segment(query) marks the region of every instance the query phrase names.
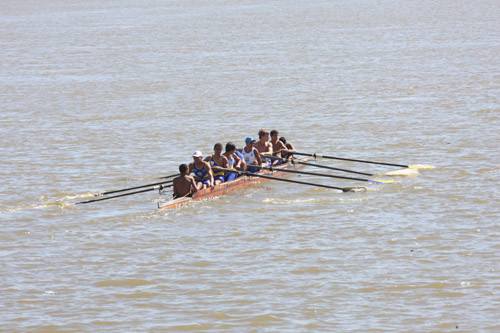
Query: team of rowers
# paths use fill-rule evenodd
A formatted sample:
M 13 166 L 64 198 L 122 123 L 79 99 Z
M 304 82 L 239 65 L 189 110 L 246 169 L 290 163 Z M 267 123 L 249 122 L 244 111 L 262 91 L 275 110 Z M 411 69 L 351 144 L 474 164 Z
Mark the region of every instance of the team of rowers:
M 224 153 L 222 153 L 223 146 L 219 143 L 215 144 L 213 155 L 207 156 L 204 160 L 201 151 L 194 152 L 193 157 L 193 162 L 188 165 L 182 163 L 179 167 L 180 175 L 173 180 L 173 184 L 174 198 L 190 196 L 196 191 L 236 179 L 239 174 L 232 172 L 224 172 L 223 169 L 234 169 L 240 171 L 258 172 L 260 169 L 255 166 L 270 166 L 281 163 L 283 159 L 288 159 L 295 150 L 292 144 L 287 142 L 283 136 L 278 139 L 279 132 L 275 130 L 270 131 L 260 130 L 258 134 L 260 140 L 256 141 L 251 135 L 245 139 L 245 147 L 240 149 L 230 142 L 226 144 Z M 276 159 L 268 158 L 271 156 L 279 157 L 282 159 Z M 194 177 L 189 175 L 193 173 Z

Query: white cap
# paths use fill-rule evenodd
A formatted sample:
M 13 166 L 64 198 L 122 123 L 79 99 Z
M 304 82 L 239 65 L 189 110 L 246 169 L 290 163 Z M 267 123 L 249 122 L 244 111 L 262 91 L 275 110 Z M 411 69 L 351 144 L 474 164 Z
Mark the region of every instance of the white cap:
M 196 151 L 193 153 L 193 157 L 202 157 L 202 153 L 200 151 Z

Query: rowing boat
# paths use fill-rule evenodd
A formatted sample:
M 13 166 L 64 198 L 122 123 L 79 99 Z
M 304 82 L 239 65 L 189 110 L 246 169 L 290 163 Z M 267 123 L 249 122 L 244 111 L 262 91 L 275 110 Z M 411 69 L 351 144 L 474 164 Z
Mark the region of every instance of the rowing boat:
M 158 205 L 158 209 L 169 209 L 184 205 L 190 202 L 206 199 L 223 195 L 230 191 L 238 190 L 249 186 L 257 182 L 269 180 L 265 178 L 244 175 L 230 182 L 224 183 L 195 192 L 192 197 L 183 197 L 174 199 Z M 302 167 L 297 163 L 287 163 L 273 168 L 273 171 L 262 171 L 257 174 L 262 175 L 271 175 L 274 177 L 283 177 L 287 173 L 278 170 L 283 169 L 293 169 Z M 308 161 L 311 157 L 304 157 L 295 159 L 298 161 Z

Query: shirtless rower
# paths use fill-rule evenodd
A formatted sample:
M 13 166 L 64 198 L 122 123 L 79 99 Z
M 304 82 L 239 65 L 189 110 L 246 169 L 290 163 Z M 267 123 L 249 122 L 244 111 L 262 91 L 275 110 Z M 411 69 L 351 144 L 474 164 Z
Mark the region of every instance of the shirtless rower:
M 179 167 L 180 175 L 173 180 L 173 197 L 174 199 L 182 197 L 189 197 L 201 187 L 195 182 L 193 177 L 189 176 L 188 171 L 188 166 L 185 164 L 181 164 Z
M 240 150 L 240 151 L 244 158 L 244 162 L 246 163 L 247 169 L 249 171 L 253 173 L 258 172 L 260 168 L 252 168 L 252 165 L 256 165 L 260 166 L 262 165 L 262 161 L 261 156 L 259 152 L 256 148 L 254 148 L 255 139 L 254 138 L 250 136 L 245 139 L 245 142 L 246 146 Z
M 259 141 L 255 143 L 254 147 L 257 149 L 260 154 L 262 158 L 262 163 L 265 163 L 264 166 L 270 166 L 270 163 L 268 163 L 268 159 L 265 158 L 266 154 L 268 156 L 272 156 L 273 154 L 273 146 L 271 142 L 269 142 L 269 132 L 266 130 L 261 129 L 258 134 L 259 136 Z
M 192 171 L 195 176 L 194 176 L 196 183 L 201 183 L 201 189 L 207 188 L 213 186 L 214 186 L 214 182 L 213 173 L 210 164 L 202 160 L 202 154 L 200 151 L 196 151 L 193 155 L 193 162 L 189 164 L 189 175 Z
M 214 185 L 217 185 L 225 181 L 225 175 L 224 171 L 220 170 L 220 168 L 228 168 L 228 161 L 227 157 L 222 154 L 222 150 L 223 148 L 221 143 L 216 143 L 214 147 L 214 155 L 205 157 L 205 162 L 208 162 L 212 168 L 214 180 Z
M 271 141 L 273 148 L 273 155 L 284 158 L 283 157 L 287 152 L 287 148 L 284 143 L 278 140 L 278 136 L 279 132 L 276 130 L 272 130 L 270 134 L 271 136 Z

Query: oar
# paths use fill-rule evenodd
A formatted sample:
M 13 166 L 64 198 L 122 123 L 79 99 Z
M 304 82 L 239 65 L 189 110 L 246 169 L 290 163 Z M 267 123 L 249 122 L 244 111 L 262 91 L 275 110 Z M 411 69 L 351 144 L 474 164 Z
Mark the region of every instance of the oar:
M 374 176 L 374 174 L 362 172 L 355 171 L 346 169 L 336 168 L 314 163 L 307 162 L 297 161 L 293 159 L 288 159 L 290 160 L 283 160 L 286 162 L 291 162 L 292 164 L 295 163 L 304 165 L 316 167 L 326 169 L 356 174 L 370 176 Z
M 157 179 L 167 179 L 175 177 L 181 175 L 179 174 L 174 174 L 173 175 L 163 176 L 165 177 L 160 177 Z
M 85 204 L 100 201 L 107 200 L 120 197 L 136 194 L 142 193 L 155 190 L 162 190 L 163 188 L 167 188 L 173 186 L 172 184 L 168 184 L 170 185 L 162 186 L 164 185 L 155 186 L 151 188 L 133 192 L 112 196 L 107 197 L 98 199 L 96 199 L 85 201 L 74 203 L 77 204 Z
M 253 177 L 258 177 L 268 179 L 281 181 L 299 184 L 325 188 L 341 190 L 341 191 L 346 192 L 352 191 L 356 188 L 362 189 L 366 190 L 366 188 L 360 187 L 348 187 L 344 188 L 326 185 L 314 183 L 299 181 L 281 178 L 255 173 L 253 173 L 245 171 L 239 171 L 232 169 L 226 169 L 222 168 L 220 169 L 226 172 L 231 172 L 240 174 Z
M 358 174 L 368 176 L 374 176 L 374 174 L 362 172 L 355 171 L 351 170 L 332 167 L 327 166 L 308 162 L 304 162 L 293 159 L 285 159 L 275 156 L 269 156 L 265 156 L 271 159 L 276 159 L 281 161 L 284 163 L 291 162 L 292 164 L 295 163 L 310 166 L 321 168 L 349 173 Z
M 280 169 L 269 167 L 265 167 L 253 165 L 251 166 L 253 167 L 266 170 L 283 172 L 299 174 L 318 176 L 335 178 L 352 180 L 369 182 L 372 183 L 381 184 L 394 183 L 394 180 L 374 180 L 359 178 L 349 177 L 339 176 L 321 173 L 317 173 L 287 169 Z
M 109 191 L 93 195 L 96 196 L 101 196 L 116 193 L 128 191 L 151 186 L 160 185 L 170 183 L 173 181 L 169 180 L 171 181 L 166 181 L 148 184 L 139 186 L 133 187 L 117 190 Z
M 373 164 L 382 165 L 393 166 L 405 168 L 419 169 L 428 168 L 434 168 L 434 166 L 430 165 L 406 165 L 390 163 L 378 162 L 365 160 L 353 159 L 337 157 L 313 153 L 314 154 L 308 153 L 292 152 L 291 154 L 306 156 L 310 156 L 316 158 L 322 158 L 339 160 L 346 161 L 357 162 Z

